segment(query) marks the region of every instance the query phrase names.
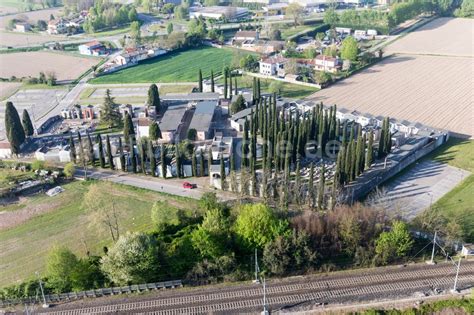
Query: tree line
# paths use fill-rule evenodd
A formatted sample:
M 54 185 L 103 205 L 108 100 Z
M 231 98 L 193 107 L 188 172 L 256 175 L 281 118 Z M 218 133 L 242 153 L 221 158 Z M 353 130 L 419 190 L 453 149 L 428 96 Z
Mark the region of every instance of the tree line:
M 378 209 L 361 205 L 336 207 L 333 211 L 324 213 L 304 212 L 291 214 L 260 203 L 231 205 L 219 202 L 213 193 L 204 194 L 195 207 L 179 207 L 166 201 L 157 201 L 150 210 L 150 217 L 153 224 L 153 231 L 148 233 L 139 232 L 131 233 L 122 231 L 121 221 L 113 218 L 120 218 L 120 208 L 114 206 L 113 196 L 106 196 L 114 184 L 110 183 L 91 183 L 83 201 L 83 207 L 102 231 L 109 234 L 113 241 L 100 252 L 90 253 L 81 258 L 64 246 L 54 246 L 48 254 L 43 278 L 47 292 L 55 293 L 86 290 L 103 287 L 119 286 L 176 279 L 183 279 L 186 284 L 196 285 L 224 281 L 247 280 L 253 278 L 256 252 L 261 274 L 268 276 L 286 276 L 321 270 L 331 270 L 356 266 L 384 265 L 405 260 L 412 251 L 414 243 L 405 224 L 396 220 L 391 220 Z M 36 279 L 1 290 L 2 298 L 22 297 L 35 294 L 38 288 Z

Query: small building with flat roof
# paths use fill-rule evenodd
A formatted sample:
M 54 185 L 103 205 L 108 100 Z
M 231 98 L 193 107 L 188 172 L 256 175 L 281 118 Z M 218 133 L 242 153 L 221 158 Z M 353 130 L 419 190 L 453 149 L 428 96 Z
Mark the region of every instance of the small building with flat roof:
M 173 143 L 179 140 L 179 136 L 183 123 L 187 109 L 187 103 L 180 103 L 182 104 L 172 106 L 168 106 L 167 110 L 165 112 L 161 120 L 159 125 L 162 135 L 162 140 L 165 142 L 169 142 Z
M 196 140 L 202 141 L 208 139 L 211 135 L 211 123 L 214 117 L 215 110 L 217 106 L 217 101 L 201 101 L 196 104 L 196 108 L 188 130 L 195 129 L 197 133 Z

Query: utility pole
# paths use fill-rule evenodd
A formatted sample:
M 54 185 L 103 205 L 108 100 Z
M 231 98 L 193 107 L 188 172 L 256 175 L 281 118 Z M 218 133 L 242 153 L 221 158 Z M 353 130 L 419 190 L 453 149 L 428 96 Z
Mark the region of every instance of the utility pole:
M 451 293 L 458 293 L 457 286 L 458 278 L 460 267 L 460 265 L 462 257 L 460 257 L 458 262 L 456 274 L 453 288 L 451 291 Z
M 436 244 L 437 232 L 436 230 L 434 236 L 433 241 L 433 245 L 431 259 L 429 262 L 426 262 L 431 265 L 435 264 L 434 259 L 435 250 Z
M 43 300 L 43 304 L 42 307 L 45 308 L 49 308 L 49 306 L 46 302 L 46 301 L 45 297 L 42 283 L 41 279 L 39 275 L 39 272 L 36 272 L 36 274 L 38 278 L 41 292 Z
M 263 278 L 263 312 L 262 310 L 261 315 L 268 315 L 270 314 L 267 308 L 266 301 L 266 285 L 265 278 Z
M 257 283 L 261 283 L 260 282 L 258 278 L 258 274 L 260 270 L 259 269 L 258 262 L 257 249 L 255 249 L 255 258 L 254 256 L 255 262 L 255 278 L 253 282 L 259 284 Z

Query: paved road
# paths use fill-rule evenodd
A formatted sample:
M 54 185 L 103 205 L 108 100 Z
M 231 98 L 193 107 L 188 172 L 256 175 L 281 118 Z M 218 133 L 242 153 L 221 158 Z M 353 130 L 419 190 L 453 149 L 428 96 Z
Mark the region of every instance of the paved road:
M 184 189 L 181 184 L 187 180 L 169 179 L 164 180 L 164 179 L 141 176 L 142 175 L 130 175 L 117 171 L 107 171 L 95 169 L 89 169 L 87 173 L 87 177 L 99 180 L 105 180 L 120 184 L 143 188 L 159 192 L 171 194 L 195 199 L 199 199 L 205 191 L 199 187 L 194 189 Z M 84 170 L 80 168 L 76 170 L 76 177 L 84 178 Z
M 297 312 L 314 309 L 321 310 L 321 303 L 327 304 L 325 308 L 339 303 L 350 304 L 363 301 L 392 300 L 443 293 L 448 294 L 454 283 L 455 267 L 449 262 L 431 266 L 423 264 L 366 269 L 349 272 L 330 273 L 322 275 L 281 279 L 273 281 L 267 281 L 266 292 L 267 305 L 272 313 Z M 45 310 L 38 309 L 38 313 L 44 313 L 60 315 L 79 314 L 188 314 L 240 314 L 244 313 L 257 314 L 262 310 L 263 290 L 261 285 L 253 284 L 242 284 L 229 286 L 224 285 L 182 290 L 173 290 L 163 291 L 140 297 L 114 298 L 103 298 L 91 301 L 78 301 Z M 474 286 L 474 260 L 461 263 L 457 288 L 466 289 Z

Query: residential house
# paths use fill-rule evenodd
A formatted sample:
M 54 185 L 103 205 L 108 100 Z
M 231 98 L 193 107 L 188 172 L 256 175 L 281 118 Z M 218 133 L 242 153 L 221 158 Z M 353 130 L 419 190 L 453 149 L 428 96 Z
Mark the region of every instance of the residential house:
M 265 13 L 265 14 L 272 15 L 284 15 L 286 14 L 286 10 L 288 6 L 288 3 L 273 3 L 263 7 L 262 8 Z
M 79 52 L 80 54 L 92 56 L 100 56 L 106 54 L 106 48 L 103 44 L 96 40 L 78 46 Z
M 337 73 L 342 67 L 342 59 L 340 59 L 336 57 L 327 56 L 323 55 L 317 55 L 315 59 L 315 70 L 320 71 L 322 71 L 332 73 Z
M 2 141 L 0 141 L 0 159 L 8 159 L 12 157 L 12 153 L 11 149 L 10 144 L 8 141 L 4 140 Z
M 464 256 L 474 256 L 474 244 L 470 243 L 467 243 L 462 246 L 461 255 Z
M 217 106 L 217 101 L 201 101 L 196 104 L 196 108 L 193 117 L 189 126 L 187 130 L 195 129 L 197 133 L 196 140 L 200 141 L 207 140 L 211 135 L 211 123 L 214 117 L 215 110 Z
M 50 20 L 48 23 L 48 28 L 47 30 L 48 34 L 52 35 L 55 34 L 62 34 L 67 32 L 67 28 L 66 24 L 62 18 L 57 18 L 59 19 Z
M 19 32 L 23 32 L 23 33 L 27 32 L 31 30 L 31 25 L 29 23 L 25 22 L 19 22 L 15 24 L 15 31 Z
M 284 66 L 287 61 L 287 59 L 282 56 L 272 56 L 274 57 L 269 57 L 261 60 L 259 63 L 260 67 L 259 69 L 260 74 L 268 75 L 270 76 L 277 75 L 278 71 L 279 70 L 283 70 Z
M 197 18 L 202 17 L 207 19 L 211 19 L 220 20 L 224 19 L 228 21 L 238 21 L 247 17 L 249 13 L 249 9 L 242 7 L 219 6 L 199 7 L 190 7 L 189 17 L 197 19 Z

